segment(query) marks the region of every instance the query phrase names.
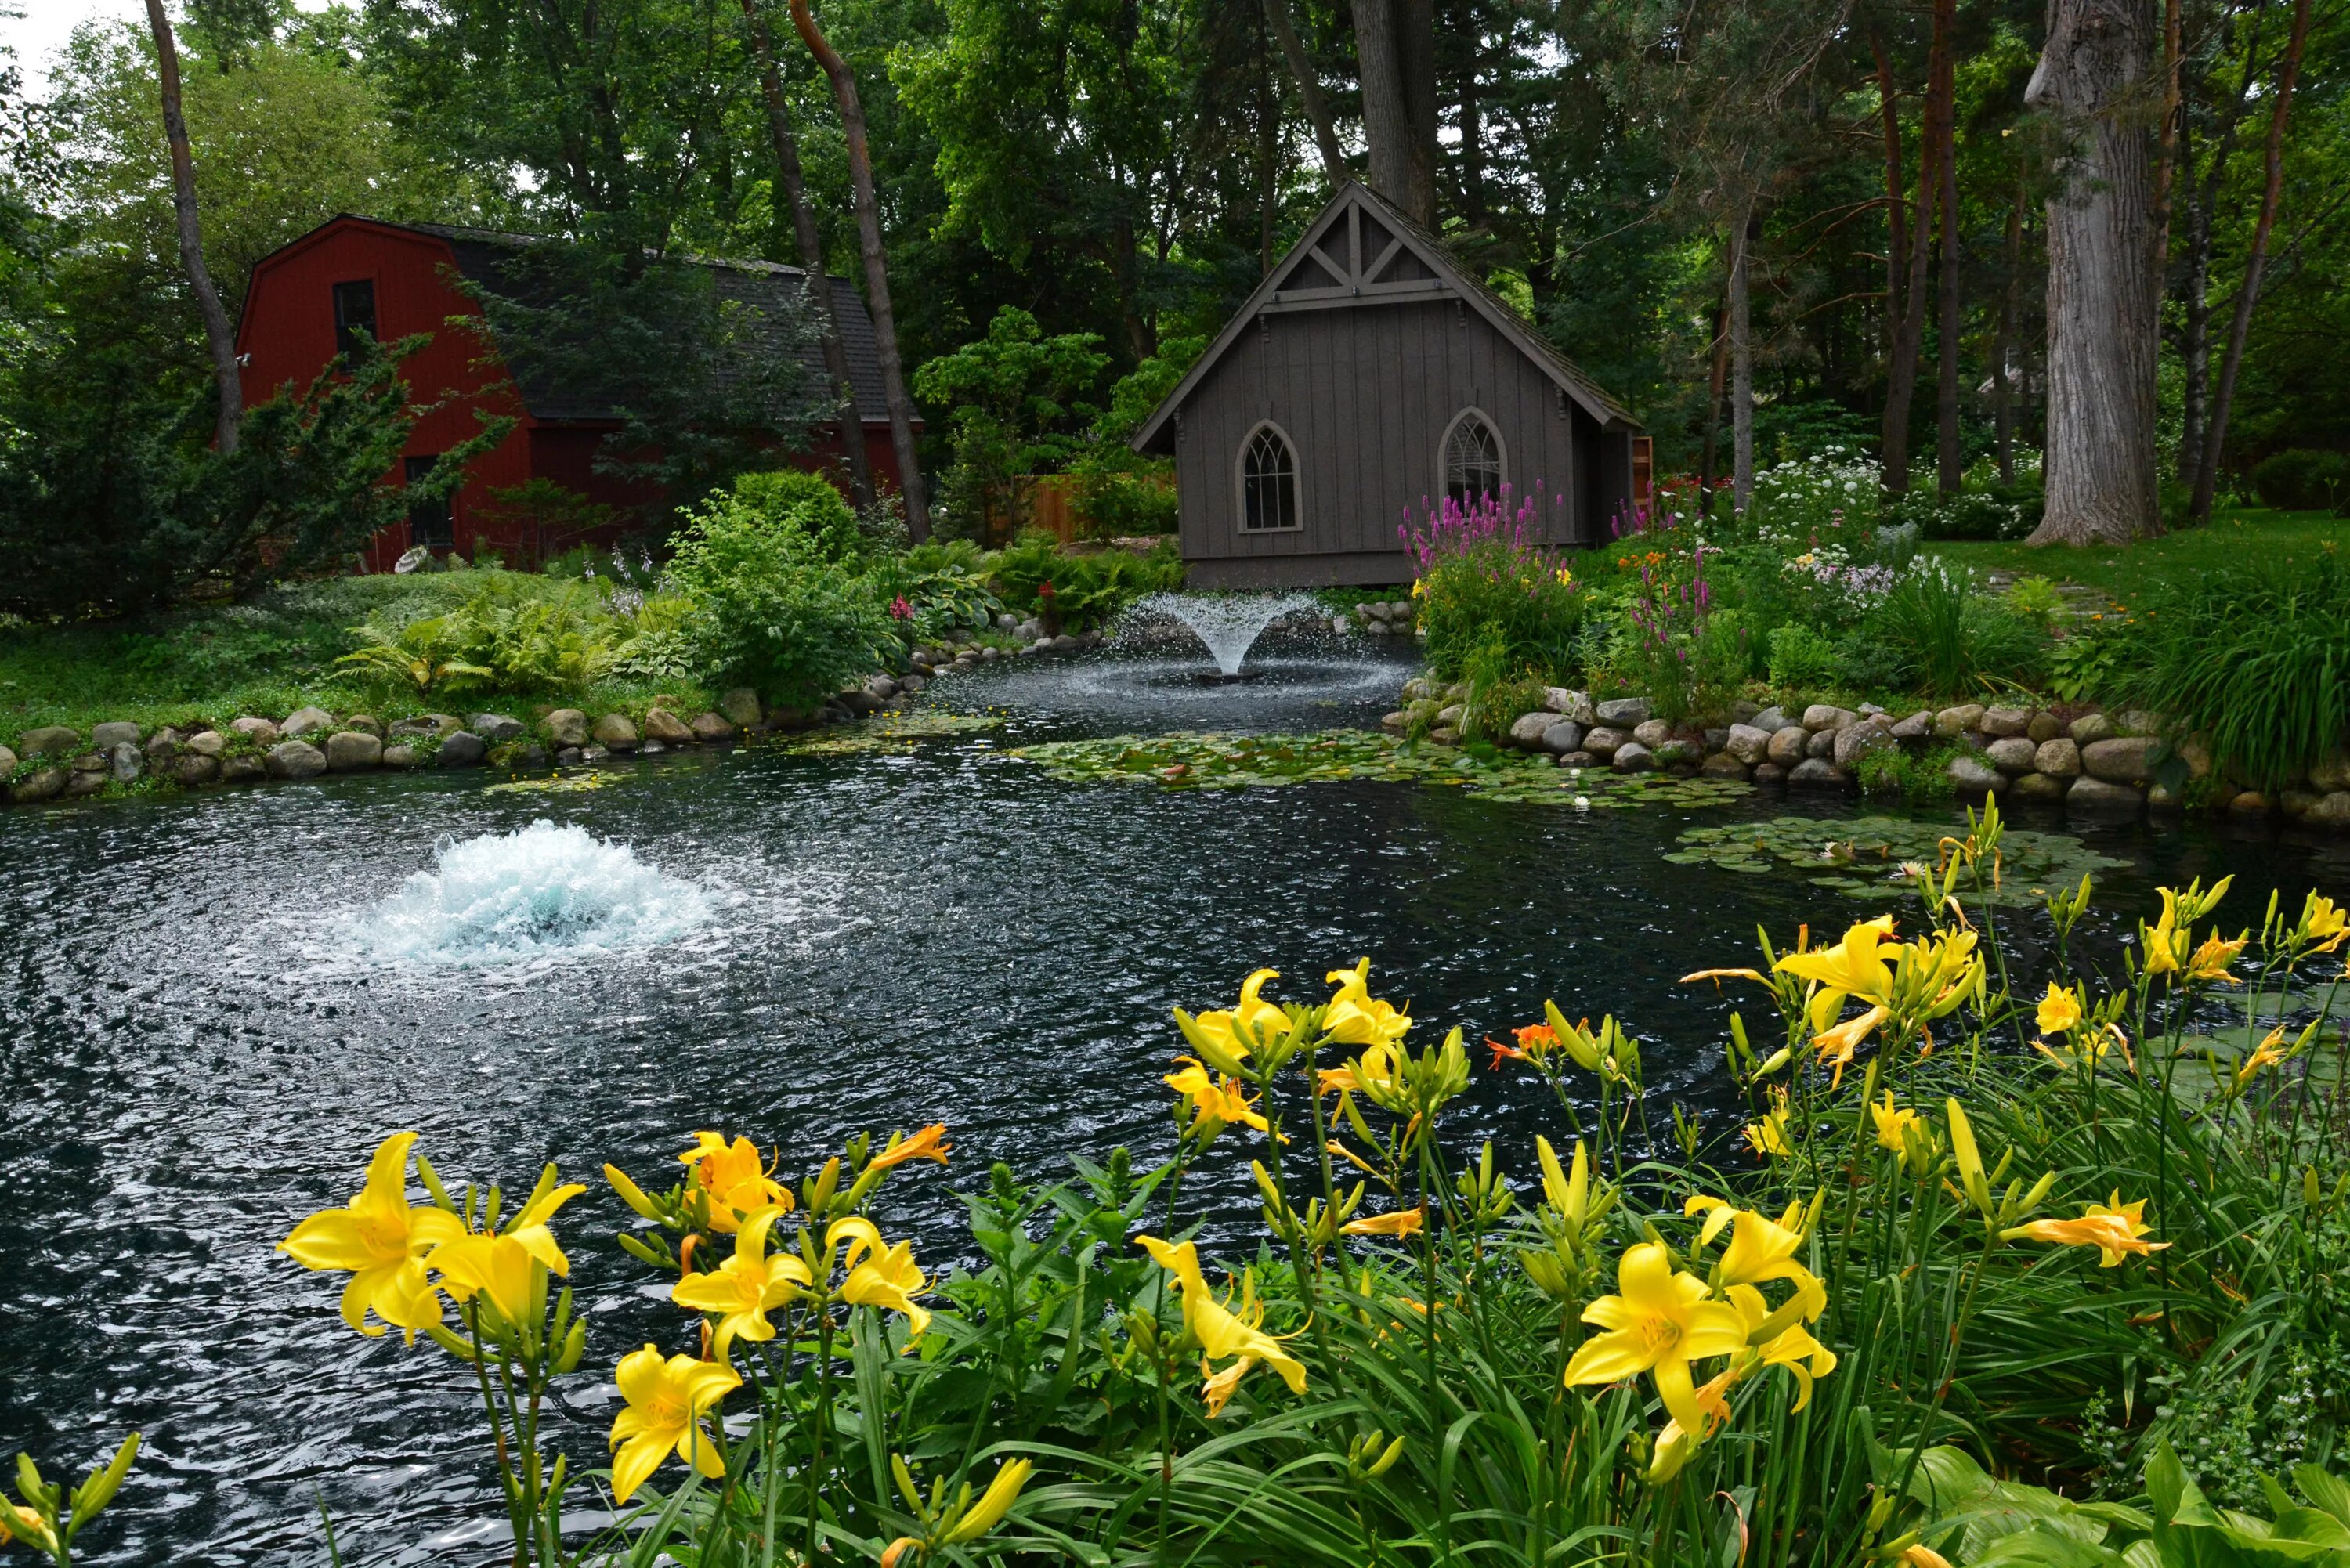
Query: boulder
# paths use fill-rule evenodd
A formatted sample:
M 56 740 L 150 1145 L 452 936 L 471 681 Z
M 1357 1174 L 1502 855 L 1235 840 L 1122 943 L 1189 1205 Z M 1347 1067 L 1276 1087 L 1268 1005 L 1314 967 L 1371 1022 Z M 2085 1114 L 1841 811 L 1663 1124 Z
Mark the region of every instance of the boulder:
M 626 716 L 617 713 L 606 713 L 595 722 L 590 734 L 593 742 L 613 751 L 632 751 L 639 744 L 639 737 L 636 727 Z
M 2076 744 L 2084 747 L 2113 737 L 2117 732 L 2113 721 L 2102 712 L 2092 712 L 2074 719 L 2068 727 L 2068 732 Z
M 1731 725 L 1723 742 L 1723 753 L 1741 765 L 1742 777 L 1742 769 L 1767 759 L 1773 738 L 1771 731 L 1742 722 Z
M 1411 715 L 1404 710 L 1397 710 L 1385 714 L 1381 720 L 1381 727 L 1386 732 L 1401 735 L 1409 730 L 1411 721 Z
M 2080 748 L 2084 773 L 2103 781 L 2124 784 L 2142 783 L 2152 774 L 2152 756 L 2159 742 L 2153 736 L 2131 735 L 2097 741 Z
M 327 769 L 327 757 L 318 749 L 298 739 L 288 739 L 268 749 L 265 765 L 270 776 L 281 779 L 303 779 L 317 776 Z
M 1461 737 L 1458 729 L 1440 725 L 1430 731 L 1426 738 L 1432 743 L 1442 746 L 1457 746 L 1460 742 Z
M 567 747 L 557 751 L 555 757 L 555 763 L 559 769 L 579 766 L 585 759 L 586 748 Z
M 2145 796 L 2145 803 L 2149 811 L 2182 811 L 2184 804 L 2181 797 L 2158 781 L 2148 785 Z
M 1595 717 L 1600 724 L 1628 730 L 1650 718 L 1652 711 L 1648 700 L 1643 697 L 1634 697 L 1596 703 Z
M 494 745 L 515 740 L 524 735 L 525 725 L 511 716 L 495 713 L 483 712 L 471 715 L 466 727 L 485 742 Z
M 5 798 L 5 781 L 15 769 L 18 759 L 16 753 L 8 747 L 0 746 L 0 798 Z
M 2132 710 L 2123 712 L 2116 720 L 2117 732 L 2124 736 L 2149 736 L 2158 732 L 2160 726 L 2153 714 L 2142 710 Z
M 345 719 L 342 726 L 345 730 L 371 735 L 380 740 L 383 739 L 386 733 L 386 727 L 380 719 L 369 714 L 356 714 Z
M 346 730 L 330 734 L 327 739 L 325 748 L 326 767 L 330 771 L 342 772 L 371 769 L 380 764 L 385 744 L 380 737 L 360 731 Z
M 1654 718 L 1643 721 L 1633 727 L 1631 733 L 1634 741 L 1652 750 L 1661 746 L 1674 735 L 1673 727 L 1664 721 Z
M 224 755 L 220 760 L 220 779 L 223 784 L 256 782 L 268 775 L 263 757 L 247 754 Z
M 140 738 L 140 725 L 127 722 L 107 722 L 94 725 L 91 741 L 93 749 L 102 753 L 110 753 L 116 746 L 126 743 L 136 745 Z
M 2068 779 L 2078 776 L 2083 772 L 2078 744 L 2068 736 L 2058 736 L 2043 742 L 2035 749 L 2032 765 L 2038 773 L 2060 779 Z
M 2272 803 L 2269 797 L 2260 791 L 2246 790 L 2238 794 L 2229 802 L 2228 810 L 2233 815 L 2266 815 L 2272 811 Z
M 1838 732 L 1835 729 L 1808 730 L 1804 749 L 1805 759 L 1832 759 Z
M 1774 705 L 1761 710 L 1742 722 L 1767 733 L 1774 733 L 1794 722 L 1780 706 Z
M 182 786 L 196 786 L 214 782 L 221 774 L 221 762 L 214 756 L 191 752 L 171 758 L 165 765 L 168 775 Z
M 478 734 L 469 731 L 459 731 L 442 739 L 436 760 L 442 767 L 465 767 L 480 765 L 487 756 L 488 743 Z
M 2307 772 L 2312 788 L 2324 794 L 2350 791 L 2350 752 L 2337 751 L 2314 763 Z M 2184 753 L 2199 750 L 2190 742 L 2180 749 Z
M 1456 701 L 1449 703 L 1439 710 L 1434 717 L 1437 725 L 1457 729 L 1465 716 L 1465 704 Z
M 108 773 L 114 782 L 128 784 L 139 778 L 144 770 L 143 757 L 134 740 L 120 740 L 104 751 Z
M 1724 752 L 1705 758 L 1700 771 L 1703 777 L 1745 782 L 1749 777 L 1749 764 L 1733 754 Z
M 180 752 L 186 739 L 178 730 L 169 727 L 157 730 L 144 743 L 144 753 L 151 767 L 159 767 Z
M 1951 739 L 1975 729 L 1986 711 L 1983 704 L 1960 704 L 1939 711 L 1933 718 L 1933 732 L 1939 738 Z
M 642 734 L 646 740 L 671 746 L 691 743 L 696 738 L 691 729 L 672 712 L 661 706 L 648 709 L 642 727 Z
M 2024 736 L 2028 731 L 2032 715 L 2029 710 L 2012 707 L 1991 707 L 1983 711 L 1976 726 L 1986 735 L 1995 739 L 2014 736 Z
M 2326 793 L 2307 813 L 2303 819 L 2305 825 L 2324 826 L 2338 831 L 2350 830 L 2350 790 L 2337 789 Z
M 851 715 L 860 717 L 879 711 L 885 701 L 862 687 L 846 689 L 832 700 Z
M 1781 727 L 1773 733 L 1767 748 L 1768 761 L 1784 769 L 1790 769 L 1804 759 L 1810 736 L 1801 725 L 1791 724 Z
M 226 738 L 214 730 L 203 730 L 187 737 L 183 743 L 184 749 L 188 752 L 205 756 L 217 758 L 224 753 L 227 744 Z
M 591 744 L 580 750 L 579 760 L 582 764 L 592 768 L 600 766 L 611 760 L 612 754 L 606 747 Z
M 2012 775 L 2030 771 L 2034 767 L 2037 747 L 2026 735 L 2011 734 L 1993 739 L 1985 750 L 1986 758 L 2003 772 Z
M 708 743 L 717 743 L 733 740 L 737 728 L 726 719 L 714 711 L 707 711 L 698 715 L 690 722 L 689 727 L 697 740 Z
M 926 688 L 929 679 L 920 672 L 910 672 L 898 679 L 900 692 L 909 695 L 918 693 Z
M 1647 746 L 1636 741 L 1625 740 L 1614 752 L 1610 764 L 1618 773 L 1633 773 L 1655 771 L 1658 762 L 1654 753 Z
M 2068 781 L 2038 772 L 2024 773 L 2013 780 L 2010 799 L 2044 804 L 2055 804 L 2064 799 Z
M 2065 733 L 2065 726 L 2055 715 L 2043 710 L 2033 713 L 2027 724 L 2025 735 L 2036 744 L 2047 742 Z
M 1633 743 L 1628 732 L 1604 725 L 1597 725 L 1589 729 L 1583 738 L 1583 749 L 1602 759 L 1611 759 L 1621 747 Z
M 1587 692 L 1555 687 L 1545 690 L 1545 706 L 1555 712 L 1560 714 L 1586 728 L 1598 722 L 1596 706 Z
M 389 726 L 388 737 L 444 737 L 465 729 L 464 723 L 453 715 L 430 713 L 396 722 Z
M 2138 791 L 2126 784 L 2094 776 L 2084 775 L 2073 781 L 2066 793 L 2065 802 L 2069 810 L 2098 815 L 2135 815 L 2143 807 L 2143 801 Z
M 1896 740 L 1904 742 L 1922 742 L 1932 737 L 1934 715 L 1929 711 L 1918 711 L 1894 723 L 1891 732 Z
M 543 722 L 549 737 L 557 747 L 580 747 L 588 743 L 589 737 L 588 719 L 583 711 L 564 707 L 549 712 Z
M 1703 753 L 1699 742 L 1687 738 L 1663 740 L 1651 749 L 1657 766 L 1663 768 L 1680 771 L 1697 768 L 1702 760 Z M 1643 743 L 1635 741 L 1635 746 Z
M 1601 760 L 1589 751 L 1577 751 L 1559 755 L 1557 762 L 1560 767 L 1570 771 L 1571 774 L 1578 774 L 1584 769 L 1597 766 Z
M 877 674 L 868 678 L 863 684 L 863 690 L 878 702 L 887 702 L 898 695 L 898 684 L 892 678 L 885 674 Z
M 1804 728 L 1814 732 L 1840 729 L 1856 721 L 1857 715 L 1851 711 L 1825 703 L 1813 703 L 1805 709 L 1801 721 Z
M 335 725 L 334 716 L 315 706 L 305 706 L 296 711 L 278 728 L 280 736 L 289 740 L 329 730 Z
M 1850 724 L 1835 732 L 1831 751 L 1832 760 L 1838 772 L 1848 774 L 1856 771 L 1861 758 L 1871 752 L 1898 746 L 1889 723 L 1878 716 Z
M 1773 762 L 1764 762 L 1755 765 L 1752 771 L 1751 782 L 1761 787 L 1783 786 L 1789 775 L 1789 770 Z
M 2214 759 L 2207 744 L 2199 737 L 2190 737 L 2176 743 L 2174 749 L 2177 755 L 2187 763 L 2189 778 L 2199 780 L 2210 777 L 2214 769 Z M 2345 776 L 2343 784 L 2319 783 L 2315 770 L 2312 769 L 2311 785 L 2321 794 L 2334 787 L 2350 787 L 2350 776 Z
M 414 745 L 405 742 L 396 742 L 383 747 L 380 756 L 380 765 L 387 769 L 404 770 L 413 768 L 417 763 L 417 753 Z
M 1544 731 L 1541 742 L 1542 749 L 1555 755 L 1564 755 L 1583 750 L 1585 728 L 1572 719 L 1559 719 Z
M 63 726 L 45 726 L 23 732 L 18 735 L 17 749 L 25 756 L 68 755 L 79 749 L 79 736 L 78 731 Z
M 1847 781 L 1845 774 L 1824 758 L 1811 757 L 1799 763 L 1789 772 L 1786 782 L 1790 787 L 1824 788 L 1843 788 Z
M 229 727 L 234 732 L 243 736 L 254 746 L 265 750 L 281 739 L 279 730 L 272 722 L 263 718 L 246 715 L 233 721 Z
M 38 769 L 15 783 L 10 792 L 10 798 L 18 803 L 30 803 L 56 798 L 64 793 L 70 776 L 68 770 L 60 766 L 46 766 Z
M 2303 789 L 2286 788 L 2279 794 L 2279 808 L 2288 819 L 2297 820 L 2302 818 L 2322 800 L 2323 796 Z
M 1961 805 L 1971 804 L 1975 798 L 1985 793 L 2003 794 L 2007 786 L 2006 775 L 1980 756 L 1966 754 L 1952 758 L 1947 769 Z
M 1511 743 L 1524 749 L 1537 749 L 1542 746 L 1544 734 L 1559 720 L 1556 712 L 1543 711 L 1522 714 L 1512 722 L 1508 737 Z
M 65 793 L 69 796 L 87 796 L 96 794 L 103 791 L 109 781 L 109 775 L 104 768 L 93 769 L 77 768 L 69 773 Z

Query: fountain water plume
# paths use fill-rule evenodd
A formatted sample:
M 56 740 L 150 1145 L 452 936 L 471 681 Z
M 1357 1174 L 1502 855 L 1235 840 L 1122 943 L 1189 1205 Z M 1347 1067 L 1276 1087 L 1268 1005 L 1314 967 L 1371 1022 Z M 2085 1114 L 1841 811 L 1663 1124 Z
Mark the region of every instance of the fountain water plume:
M 1140 598 L 1126 611 L 1129 618 L 1157 617 L 1176 620 L 1190 629 L 1215 659 L 1223 679 L 1237 679 L 1250 649 L 1264 630 L 1276 620 L 1299 612 L 1320 612 L 1318 601 L 1303 593 L 1277 596 L 1260 594 L 1207 595 L 1160 593 Z

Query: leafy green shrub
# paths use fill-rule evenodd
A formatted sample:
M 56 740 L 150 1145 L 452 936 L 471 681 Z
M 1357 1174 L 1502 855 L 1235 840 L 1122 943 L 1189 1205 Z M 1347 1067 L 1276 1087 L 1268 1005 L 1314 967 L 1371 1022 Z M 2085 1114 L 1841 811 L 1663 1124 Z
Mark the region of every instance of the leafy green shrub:
M 2020 577 L 2012 583 L 2005 597 L 2007 607 L 2012 613 L 2047 627 L 2053 626 L 2064 607 L 2064 600 L 2053 580 L 2045 576 L 2034 575 Z
M 2137 619 L 2136 657 L 2114 672 L 2121 698 L 2158 713 L 2179 732 L 2206 732 L 2215 755 L 2254 785 L 2272 790 L 2342 743 L 2350 727 L 2350 571 L 2332 554 L 2314 558 L 2275 562 L 2167 586 L 2149 596 Z
M 1072 470 L 1076 476 L 1076 504 L 1088 538 L 1147 537 L 1175 533 L 1179 518 L 1179 504 L 1170 464 L 1132 471 L 1098 469 L 1083 466 Z
M 2035 485 L 2019 484 L 1966 491 L 1945 499 L 1925 486 L 1914 487 L 1907 495 L 1888 499 L 1883 513 L 1886 523 L 1915 524 L 1927 540 L 2015 540 L 2023 538 L 2038 524 L 2043 510 L 2043 492 Z
M 1691 639 L 1690 679 L 1694 711 L 1706 715 L 1720 714 L 1736 699 L 1752 674 L 1762 641 L 1752 634 L 1746 613 L 1735 608 L 1715 609 L 1700 623 Z
M 952 524 L 966 534 L 983 532 L 988 518 L 1013 515 L 1019 510 L 1018 477 L 1060 470 L 1079 449 L 1079 431 L 1093 421 L 1097 410 L 1082 400 L 1109 362 L 1097 335 L 1076 332 L 1046 337 L 1034 316 L 1008 304 L 998 310 L 984 337 L 922 365 L 915 375 L 915 389 L 927 403 L 949 410 L 945 422 L 953 460 L 942 478 L 941 493 Z
M 1845 672 L 1835 645 L 1809 625 L 1790 624 L 1774 627 L 1768 635 L 1767 679 L 1773 689 L 1785 691 L 1837 685 Z
M 836 562 L 854 561 L 866 554 L 868 543 L 853 511 L 841 493 L 823 475 L 792 468 L 750 472 L 738 476 L 732 488 L 730 504 L 746 514 L 762 518 L 773 525 L 794 528 L 806 535 L 825 559 Z
M 2350 508 L 2350 453 L 2306 449 L 2293 449 L 2275 453 L 2254 466 L 2250 475 L 2256 493 L 2265 506 L 2289 510 L 2321 509 L 2340 513 Z
M 774 703 L 810 707 L 886 659 L 894 659 L 900 644 L 888 615 L 867 583 L 825 556 L 811 538 L 796 527 L 776 527 L 748 507 L 712 505 L 689 518 L 670 568 L 671 581 L 691 605 L 679 629 L 679 642 L 696 672 L 716 683 L 749 684 Z
M 1917 690 L 1936 697 L 1966 693 L 1992 675 L 2023 684 L 2036 680 L 2045 669 L 2046 631 L 1978 593 L 1970 572 L 1931 558 L 1902 577 L 1872 618 L 1871 628 L 1881 642 L 1899 658 L 1901 667 Z
M 1406 545 L 1417 572 L 1413 594 L 1430 665 L 1440 676 L 1456 679 L 1464 673 L 1471 650 L 1486 642 L 1490 629 L 1497 628 L 1515 670 L 1565 677 L 1574 668 L 1576 639 L 1590 603 L 1586 588 L 1558 553 L 1540 545 L 1533 501 L 1513 504 L 1505 491 L 1464 509 L 1450 499 L 1409 531 Z
M 1164 541 L 1145 556 L 1118 548 L 1082 554 L 1063 549 L 1052 534 L 1032 530 L 987 559 L 989 579 L 999 599 L 1017 615 L 1042 615 L 1048 605 L 1065 630 L 1081 630 L 1103 625 L 1135 599 L 1149 593 L 1180 589 L 1185 570 L 1172 540 Z
M 1948 771 L 1951 760 L 1961 752 L 1959 746 L 1943 742 L 1914 756 L 1899 746 L 1886 746 L 1865 753 L 1856 765 L 1858 780 L 1864 792 L 1871 796 L 1899 797 L 1912 805 L 1941 804 L 1955 799 L 1956 786 Z
M 879 565 L 869 578 L 878 596 L 885 600 L 901 600 L 906 607 L 903 628 L 914 642 L 935 641 L 952 633 L 984 630 L 1005 607 L 988 588 L 986 579 L 968 565 L 959 562 L 942 564 L 928 570 L 914 570 L 903 557 Z
M 628 653 L 635 628 L 613 612 L 601 593 L 583 581 L 550 583 L 504 573 L 485 573 L 477 591 L 454 609 L 395 626 L 379 619 L 350 628 L 357 646 L 338 661 L 371 685 L 413 694 L 486 689 L 519 692 L 577 689 L 611 673 Z

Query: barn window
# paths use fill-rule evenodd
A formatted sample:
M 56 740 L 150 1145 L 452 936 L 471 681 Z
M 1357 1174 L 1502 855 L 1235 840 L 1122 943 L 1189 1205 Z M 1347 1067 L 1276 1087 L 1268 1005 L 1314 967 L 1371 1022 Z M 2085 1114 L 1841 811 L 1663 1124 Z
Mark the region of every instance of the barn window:
M 453 516 L 450 496 L 429 497 L 412 494 L 407 514 L 411 533 L 410 545 L 445 549 L 453 546 Z M 415 485 L 429 477 L 439 460 L 438 454 L 408 456 L 403 464 L 403 478 L 408 485 Z
M 337 352 L 347 356 L 357 352 L 361 332 L 371 341 L 380 341 L 373 280 L 365 279 L 335 283 L 331 287 Z
M 1479 410 L 1464 410 L 1455 420 L 1442 442 L 1441 458 L 1444 490 L 1449 498 L 1464 507 L 1473 505 L 1479 498 L 1498 493 L 1505 480 L 1503 450 L 1497 432 Z
M 1242 521 L 1243 529 L 1250 532 L 1295 529 L 1300 526 L 1295 455 L 1289 441 L 1278 429 L 1269 424 L 1257 427 L 1243 447 L 1241 464 Z

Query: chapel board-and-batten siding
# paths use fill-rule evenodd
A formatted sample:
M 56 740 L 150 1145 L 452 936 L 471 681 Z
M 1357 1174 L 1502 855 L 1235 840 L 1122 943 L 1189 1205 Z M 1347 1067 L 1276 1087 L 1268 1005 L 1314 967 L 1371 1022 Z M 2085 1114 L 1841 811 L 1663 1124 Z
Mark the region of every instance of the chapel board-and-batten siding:
M 1556 545 L 1596 544 L 1630 493 L 1632 421 L 1423 235 L 1363 186 L 1344 189 L 1135 438 L 1137 449 L 1171 454 L 1177 469 L 1182 552 L 1197 586 L 1236 587 L 1394 583 L 1410 576 L 1399 534 L 1407 508 L 1416 516 L 1444 495 L 1444 441 L 1465 412 L 1473 410 L 1499 439 L 1505 481 L 1519 497 L 1539 493 L 1543 536 Z M 1256 532 L 1243 526 L 1242 455 L 1255 431 L 1270 424 L 1290 441 L 1297 466 L 1298 527 Z

